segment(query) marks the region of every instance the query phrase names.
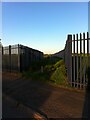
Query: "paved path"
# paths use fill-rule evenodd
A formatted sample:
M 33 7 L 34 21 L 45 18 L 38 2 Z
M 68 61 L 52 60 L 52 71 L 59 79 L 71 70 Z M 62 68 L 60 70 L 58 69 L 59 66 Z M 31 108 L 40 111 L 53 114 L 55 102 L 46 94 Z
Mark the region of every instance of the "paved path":
M 36 120 L 38 120 L 39 117 L 39 120 L 46 120 L 46 118 L 35 111 L 34 111 L 30 108 L 26 106 L 22 105 L 24 104 L 19 104 L 18 106 L 18 101 L 17 101 L 13 99 L 8 96 L 7 97 L 4 93 L 2 96 L 3 102 L 3 110 L 2 110 L 4 114 L 3 113 L 3 118 L 13 118 L 11 119 L 16 118 L 21 118 L 21 119 L 25 118 L 23 119 L 28 118 L 36 118 Z
M 17 103 L 19 104 L 23 104 L 29 107 L 43 115 L 48 117 L 49 118 L 81 118 L 87 114 L 82 113 L 87 111 L 84 110 L 85 107 L 85 104 L 86 96 L 85 92 L 77 92 L 73 90 L 70 90 L 53 86 L 46 83 L 41 82 L 37 81 L 27 80 L 20 78 L 22 79 L 14 79 L 14 80 L 4 76 L 3 79 L 3 92 L 13 98 L 20 102 Z M 11 110 L 11 115 L 13 114 Z M 2 113 L 5 115 L 5 112 Z M 5 108 L 5 104 L 3 107 Z M 9 109 L 8 105 L 7 108 L 8 109 Z
M 18 108 L 17 106 L 17 102 L 13 100 L 12 100 L 8 97 L 7 96 L 3 96 L 3 113 L 4 111 L 3 117 L 8 118 L 25 118 L 33 116 L 32 115 L 32 111 L 24 109 L 24 108 L 21 104 Z

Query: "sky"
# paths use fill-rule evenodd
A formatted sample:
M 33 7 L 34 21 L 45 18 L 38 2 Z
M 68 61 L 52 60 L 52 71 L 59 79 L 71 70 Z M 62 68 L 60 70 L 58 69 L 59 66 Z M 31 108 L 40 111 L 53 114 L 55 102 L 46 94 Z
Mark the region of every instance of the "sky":
M 88 3 L 86 2 L 11 2 L 3 2 L 2 5 L 2 34 L 2 42 L 3 46 L 13 45 L 16 44 L 20 44 L 31 47 L 32 48 L 37 49 L 45 53 L 46 54 L 51 54 L 59 51 L 63 49 L 64 49 L 68 34 L 75 34 L 85 32 L 89 31 L 88 30 Z
M 88 32 L 90 33 L 90 0 L 88 3 Z M 90 46 L 89 48 L 89 54 L 90 52 Z M 89 41 L 89 47 L 90 45 L 90 40 Z M 89 38 L 90 38 L 90 34 L 89 34 Z

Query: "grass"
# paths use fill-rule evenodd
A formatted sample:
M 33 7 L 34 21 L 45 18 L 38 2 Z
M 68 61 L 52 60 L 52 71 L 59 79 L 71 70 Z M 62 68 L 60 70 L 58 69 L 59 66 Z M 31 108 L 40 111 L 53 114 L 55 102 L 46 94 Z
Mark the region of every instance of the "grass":
M 62 86 L 69 87 L 67 80 L 67 76 L 66 71 L 65 64 L 63 60 L 57 57 L 53 57 L 53 58 L 49 56 L 50 57 L 46 57 L 41 61 L 36 62 L 32 64 L 29 70 L 22 73 L 23 77 L 28 78 L 34 80 L 36 80 L 49 83 Z M 43 71 L 41 71 L 41 66 L 43 66 Z

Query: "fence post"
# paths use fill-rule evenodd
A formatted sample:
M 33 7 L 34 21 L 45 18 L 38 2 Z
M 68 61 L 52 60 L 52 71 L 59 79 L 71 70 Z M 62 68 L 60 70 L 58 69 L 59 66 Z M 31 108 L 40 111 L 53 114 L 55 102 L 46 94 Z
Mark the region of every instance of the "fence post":
M 77 88 L 78 88 L 78 84 L 79 80 L 78 79 L 79 79 L 78 74 L 78 61 L 79 63 L 78 58 L 78 34 L 76 34 L 77 46 L 77 61 L 76 59 L 77 63 L 76 61 L 77 65 Z
M 9 70 L 11 73 L 11 45 L 9 45 Z
M 85 49 L 85 33 L 83 33 L 83 64 L 84 68 L 83 69 L 83 87 L 85 87 L 85 80 L 86 68 L 86 62 Z
M 2 119 L 2 44 L 0 40 L 0 119 Z M 1 40 L 1 39 L 0 39 Z
M 82 88 L 82 34 L 80 32 L 80 88 Z
M 3 54 L 3 45 L 2 47 L 2 56 Z
M 90 64 L 89 57 L 90 57 L 89 54 L 90 54 L 89 51 L 89 33 L 87 31 L 87 67 L 88 71 L 90 69 L 89 66 L 90 68 L 89 64 L 90 66 L 89 62 Z M 88 81 L 87 79 L 89 86 L 90 84 L 89 79 L 88 77 Z
M 73 64 L 73 76 L 74 88 L 76 83 L 75 82 L 75 35 L 73 35 L 73 57 L 72 55 L 73 59 L 73 62 L 72 60 Z
M 20 73 L 20 45 L 18 43 L 18 70 Z
M 2 75 L 2 57 L 3 53 L 2 50 L 3 52 L 3 47 L 1 43 L 0 41 L 0 79 Z M 0 40 L 1 40 L 1 39 L 0 38 Z
M 72 35 L 68 35 L 67 44 L 67 54 L 66 52 L 67 56 L 66 60 L 67 58 L 67 68 L 68 78 L 70 82 L 70 83 L 72 87 Z

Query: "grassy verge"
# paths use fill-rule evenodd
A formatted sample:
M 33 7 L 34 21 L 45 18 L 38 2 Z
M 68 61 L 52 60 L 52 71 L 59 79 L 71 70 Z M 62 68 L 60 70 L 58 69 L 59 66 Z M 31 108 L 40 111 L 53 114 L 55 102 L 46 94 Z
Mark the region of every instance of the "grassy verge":
M 56 57 L 52 58 L 50 57 L 46 57 L 41 61 L 33 63 L 28 71 L 22 73 L 23 77 L 34 80 L 36 80 L 49 83 L 55 85 L 67 87 L 70 87 L 67 81 L 67 77 L 65 65 L 64 61 L 61 59 Z M 41 66 L 42 66 L 43 70 L 41 70 Z

